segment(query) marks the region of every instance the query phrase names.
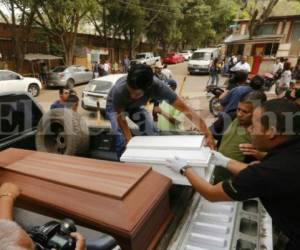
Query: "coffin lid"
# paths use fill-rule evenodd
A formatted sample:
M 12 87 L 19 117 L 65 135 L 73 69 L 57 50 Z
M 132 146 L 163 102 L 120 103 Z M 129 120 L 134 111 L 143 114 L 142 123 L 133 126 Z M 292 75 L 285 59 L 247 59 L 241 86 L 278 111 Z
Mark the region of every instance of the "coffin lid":
M 106 232 L 116 232 L 125 236 L 132 237 L 136 234 L 140 226 L 149 215 L 151 211 L 167 192 L 171 184 L 169 179 L 153 171 L 151 167 L 134 165 L 69 156 L 64 156 L 38 152 L 16 149 L 10 149 L 0 152 L 0 184 L 7 181 L 16 183 L 21 188 L 22 192 L 20 199 L 28 199 L 39 205 L 46 206 L 47 208 L 64 213 L 72 217 L 94 224 L 97 228 L 102 229 Z

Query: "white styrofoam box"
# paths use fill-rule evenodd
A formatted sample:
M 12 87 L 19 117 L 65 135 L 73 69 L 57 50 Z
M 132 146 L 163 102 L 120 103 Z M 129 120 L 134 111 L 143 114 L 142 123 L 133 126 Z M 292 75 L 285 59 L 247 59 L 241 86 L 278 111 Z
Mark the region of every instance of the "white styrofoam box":
M 176 136 L 139 136 L 132 138 L 128 144 L 126 149 L 121 158 L 121 161 L 129 163 L 135 163 L 148 165 L 152 166 L 154 170 L 172 179 L 174 184 L 187 185 L 191 185 L 186 178 L 170 169 L 166 165 L 166 159 L 175 157 L 176 156 L 186 160 L 191 167 L 201 176 L 207 180 L 209 180 L 212 173 L 213 167 L 210 163 L 211 155 L 211 150 L 202 146 L 204 140 L 204 136 L 192 135 L 180 135 Z
M 137 136 L 132 138 L 127 145 L 127 148 L 141 148 L 146 149 L 144 148 L 159 149 L 167 149 L 165 148 L 174 149 L 181 149 L 185 150 L 190 149 L 197 149 L 201 148 L 204 142 L 204 136 L 202 135 L 179 135 L 175 136 Z
M 141 148 L 128 148 L 121 157 L 121 161 L 128 162 L 136 163 L 157 164 L 162 165 L 166 164 L 166 159 L 170 158 L 174 158 L 176 156 L 181 158 L 187 160 L 188 164 L 193 167 L 204 167 L 202 168 L 208 167 L 210 162 L 211 153 L 208 149 L 190 150 L 168 149 L 155 149 L 145 148 L 147 149 Z

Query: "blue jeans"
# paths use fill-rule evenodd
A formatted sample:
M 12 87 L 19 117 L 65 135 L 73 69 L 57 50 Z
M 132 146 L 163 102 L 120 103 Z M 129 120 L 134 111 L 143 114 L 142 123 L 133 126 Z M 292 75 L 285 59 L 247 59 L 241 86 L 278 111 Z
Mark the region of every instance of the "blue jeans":
M 216 86 L 218 86 L 219 80 L 219 74 L 217 73 L 211 73 L 211 85 L 215 85 L 214 84 L 216 80 Z
M 152 116 L 142 107 L 135 109 L 129 109 L 125 110 L 126 113 L 132 121 L 138 125 L 141 135 L 157 135 L 158 131 L 154 124 Z M 110 119 L 113 134 L 116 135 L 116 151 L 119 158 L 125 150 L 126 143 L 125 138 L 123 134 L 123 132 L 119 126 L 117 120 L 117 113 L 112 106 L 108 104 L 106 107 L 106 113 L 107 119 Z

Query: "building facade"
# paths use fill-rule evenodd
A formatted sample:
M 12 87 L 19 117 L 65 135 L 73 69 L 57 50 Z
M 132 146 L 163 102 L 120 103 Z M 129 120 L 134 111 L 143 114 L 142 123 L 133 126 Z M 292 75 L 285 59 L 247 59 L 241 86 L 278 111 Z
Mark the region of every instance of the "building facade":
M 255 36 L 249 39 L 248 28 L 250 20 L 237 20 L 238 28 L 229 36 L 225 40 L 227 55 L 231 54 L 248 56 L 251 64 L 253 73 L 261 73 L 270 71 L 274 62 L 275 58 L 282 57 L 287 58 L 294 66 L 300 54 L 300 15 L 295 15 L 293 16 L 277 16 L 271 17 L 262 25 L 258 29 Z

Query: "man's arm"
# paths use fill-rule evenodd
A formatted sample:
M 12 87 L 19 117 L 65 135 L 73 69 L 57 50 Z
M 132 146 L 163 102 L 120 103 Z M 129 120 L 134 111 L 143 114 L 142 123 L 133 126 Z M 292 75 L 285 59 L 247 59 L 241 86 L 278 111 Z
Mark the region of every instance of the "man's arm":
M 215 185 L 213 185 L 208 182 L 201 177 L 197 175 L 197 174 L 191 167 L 186 169 L 185 174 L 185 175 L 196 191 L 200 193 L 203 197 L 209 201 L 213 202 L 224 201 L 232 201 L 232 200 L 224 191 L 222 186 L 222 182 Z
M 236 175 L 237 174 L 241 171 L 247 167 L 247 164 L 231 159 L 225 156 L 221 153 L 216 151 L 212 151 L 211 164 L 215 165 L 216 166 L 220 166 L 226 168 L 232 173 Z
M 231 200 L 229 196 L 225 193 L 223 189 L 222 184 L 213 185 L 208 182 L 201 177 L 197 175 L 197 174 L 192 168 L 187 165 L 187 161 L 186 160 L 175 157 L 176 158 L 166 159 L 166 166 L 177 173 L 184 174 L 195 189 L 198 192 L 206 199 L 212 202 L 221 201 L 229 201 Z
M 119 126 L 123 132 L 126 140 L 126 145 L 129 142 L 132 137 L 132 135 L 127 122 L 126 117 L 123 110 L 120 109 L 116 111 L 117 113 L 117 121 Z
M 248 165 L 244 163 L 231 159 L 228 163 L 227 168 L 230 172 L 236 175 L 237 174 L 241 171 L 248 167 Z
M 154 107 L 153 111 L 156 113 L 157 113 L 163 116 L 171 123 L 175 125 L 180 123 L 181 122 L 168 113 L 164 111 L 158 106 L 159 107 Z
M 187 105 L 185 103 L 181 98 L 177 97 L 176 99 L 171 105 L 184 114 L 198 129 L 201 132 L 205 135 L 206 139 L 206 143 L 209 147 L 214 148 L 215 148 L 215 144 L 214 139 L 211 133 L 208 129 L 205 123 L 200 116 Z

